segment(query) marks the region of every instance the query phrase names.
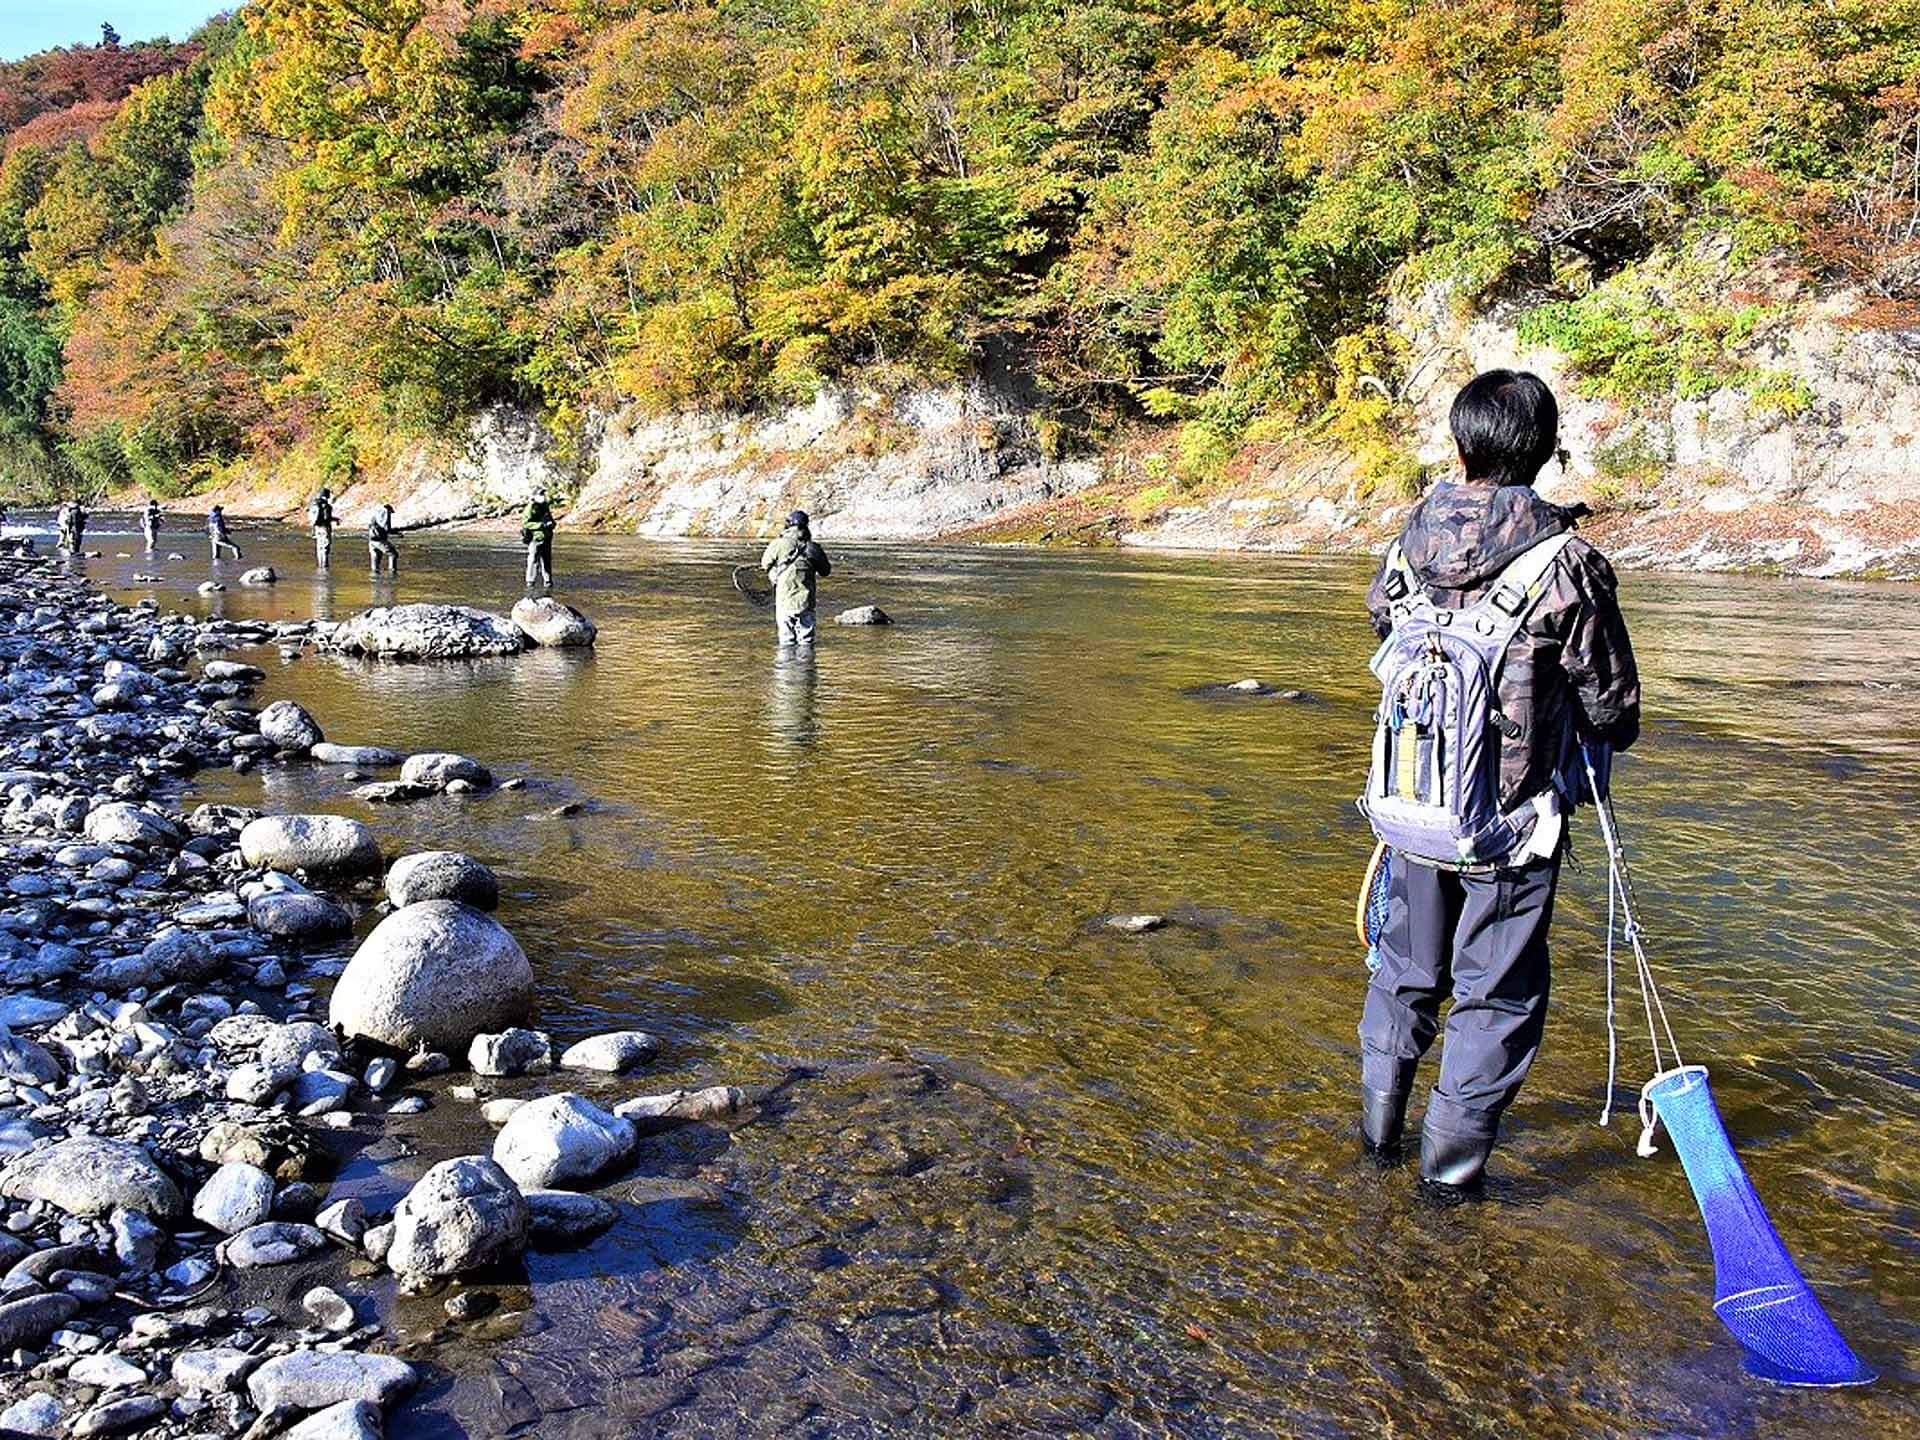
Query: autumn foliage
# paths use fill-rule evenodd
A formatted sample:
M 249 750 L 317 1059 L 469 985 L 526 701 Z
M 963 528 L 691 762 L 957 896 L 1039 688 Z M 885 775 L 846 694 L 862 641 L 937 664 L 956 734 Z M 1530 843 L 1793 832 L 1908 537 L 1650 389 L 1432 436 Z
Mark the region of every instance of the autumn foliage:
M 1187 425 L 1186 454 L 1216 457 L 1273 426 L 1329 425 L 1343 438 L 1390 424 L 1402 349 L 1384 320 L 1395 289 L 1438 280 L 1467 295 L 1532 294 L 1569 340 L 1630 357 L 1645 384 L 1718 373 L 1694 352 L 1741 329 L 1660 316 L 1693 350 L 1648 358 L 1636 305 L 1673 307 L 1709 247 L 1719 286 L 1762 259 L 1857 293 L 1861 323 L 1912 325 L 1920 304 L 1920 0 L 992 0 L 253 0 L 182 46 L 75 47 L 0 69 L 0 444 L 66 484 L 190 487 L 240 458 L 309 445 L 344 467 L 405 437 L 455 433 L 479 410 L 502 401 L 539 410 L 564 441 L 606 407 L 750 406 L 800 398 L 849 375 L 882 386 L 1005 364 L 1028 374 L 1065 425 L 1087 429 L 1139 414 Z

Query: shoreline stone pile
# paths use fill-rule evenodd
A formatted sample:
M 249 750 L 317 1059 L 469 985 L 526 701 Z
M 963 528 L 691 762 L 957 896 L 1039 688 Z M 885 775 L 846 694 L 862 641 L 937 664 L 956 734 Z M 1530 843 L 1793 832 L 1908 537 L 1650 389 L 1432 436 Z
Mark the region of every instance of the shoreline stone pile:
M 0 1433 L 372 1440 L 422 1377 L 415 1363 L 380 1351 L 388 1332 L 362 1282 L 381 1265 L 411 1291 L 514 1265 L 528 1248 L 580 1245 L 616 1223 L 619 1207 L 582 1189 L 631 1167 L 647 1136 L 676 1124 L 734 1121 L 753 1105 L 732 1086 L 631 1097 L 609 1108 L 577 1091 L 487 1103 L 484 1118 L 501 1127 L 488 1155 L 453 1156 L 431 1167 L 387 1217 L 327 1190 L 336 1133 L 428 1109 L 425 1093 L 393 1093 L 465 1060 L 477 1075 L 609 1081 L 653 1061 L 660 1042 L 640 1030 L 592 1036 L 561 1049 L 533 1025 L 533 966 L 493 911 L 500 883 L 482 863 L 451 850 L 388 860 L 371 827 L 341 815 L 268 815 L 247 807 L 166 803 L 197 769 L 279 763 L 401 768 L 402 782 L 436 794 L 493 785 L 488 768 L 467 757 L 328 744 L 317 720 L 294 702 L 250 703 L 264 671 L 226 656 L 244 648 L 306 644 L 315 627 L 164 616 L 152 601 L 121 607 L 36 558 L 0 558 L 0 1205 Z M 312 1281 L 295 1309 L 244 1301 L 247 1273 L 291 1264 Z M 359 918 L 388 912 L 343 960 Z

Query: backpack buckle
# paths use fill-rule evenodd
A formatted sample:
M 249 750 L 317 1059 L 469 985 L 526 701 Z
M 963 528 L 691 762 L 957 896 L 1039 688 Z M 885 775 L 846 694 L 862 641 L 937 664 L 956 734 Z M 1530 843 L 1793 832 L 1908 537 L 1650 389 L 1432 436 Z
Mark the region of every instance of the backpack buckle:
M 1528 597 L 1526 592 L 1508 582 L 1503 581 L 1495 587 L 1488 597 L 1489 603 L 1511 618 L 1517 618 L 1522 612 Z

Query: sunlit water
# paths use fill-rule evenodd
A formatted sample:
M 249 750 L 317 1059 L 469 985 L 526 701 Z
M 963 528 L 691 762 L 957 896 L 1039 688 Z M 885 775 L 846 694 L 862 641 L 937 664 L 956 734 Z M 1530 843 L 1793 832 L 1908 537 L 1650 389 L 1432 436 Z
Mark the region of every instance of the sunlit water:
M 403 1303 L 400 1328 L 441 1370 L 408 1435 L 1920 1435 L 1914 1352 L 1920 1339 L 1920 985 L 1908 946 L 1920 913 L 1920 591 L 1877 585 L 1633 574 L 1624 589 L 1647 686 L 1649 733 L 1618 776 L 1622 820 L 1686 1058 L 1709 1063 L 1728 1124 L 1777 1223 L 1842 1327 L 1885 1376 L 1868 1392 L 1789 1393 L 1748 1378 L 1711 1312 L 1711 1255 L 1673 1157 L 1635 1159 L 1632 1099 L 1649 1061 L 1635 995 L 1623 993 L 1620 1114 L 1598 1129 L 1606 1063 L 1600 848 L 1586 825 L 1557 926 L 1554 1010 L 1546 1050 L 1510 1120 L 1489 1203 L 1442 1211 L 1415 1204 L 1408 1172 L 1378 1173 L 1355 1157 L 1355 1025 L 1364 979 L 1350 912 L 1369 841 L 1352 808 L 1369 722 L 1364 567 L 1349 561 L 839 547 L 823 610 L 874 601 L 901 621 L 892 630 L 825 628 L 814 664 L 775 661 L 769 617 L 732 593 L 727 568 L 754 548 L 562 537 L 559 590 L 601 625 L 598 652 L 420 667 L 274 658 L 264 696 L 307 704 L 335 740 L 467 751 L 532 782 L 526 791 L 368 811 L 324 768 L 199 777 L 192 796 L 362 814 L 393 852 L 438 845 L 475 851 L 508 879 L 502 915 L 536 962 L 545 1022 L 563 1042 L 614 1024 L 641 1024 L 669 1041 L 654 1075 L 591 1086 L 604 1100 L 693 1081 L 768 1082 L 795 1065 L 915 1061 L 801 1081 L 757 1124 L 649 1143 L 621 1226 L 575 1255 L 535 1256 L 504 1317 L 456 1342 L 434 1298 Z M 158 587 L 132 581 L 149 563 L 96 521 L 88 570 L 120 596 L 227 616 L 336 617 L 389 598 L 509 605 L 521 564 L 509 537 L 410 536 L 398 585 L 372 588 L 345 533 L 329 582 L 291 531 L 242 533 L 248 563 L 274 562 L 282 583 L 202 598 L 205 542 L 186 534 Z M 486 1144 L 470 1106 L 441 1097 L 344 1170 L 340 1184 L 388 1204 L 427 1163 Z M 1296 700 L 1208 695 L 1197 688 L 1249 676 L 1308 693 Z M 1096 924 L 1112 911 L 1166 912 L 1169 929 L 1126 938 Z M 500 1084 L 500 1094 L 560 1088 L 553 1079 Z M 544 814 L 567 798 L 592 802 L 571 820 Z

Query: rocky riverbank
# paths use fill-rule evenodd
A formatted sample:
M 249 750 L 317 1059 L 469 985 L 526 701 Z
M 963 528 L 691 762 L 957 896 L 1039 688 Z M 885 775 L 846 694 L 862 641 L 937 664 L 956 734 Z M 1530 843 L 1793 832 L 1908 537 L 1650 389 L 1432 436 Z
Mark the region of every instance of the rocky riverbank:
M 617 1220 L 617 1205 L 581 1189 L 631 1166 L 647 1135 L 751 1114 L 763 1096 L 726 1086 L 652 1094 L 625 1078 L 654 1060 L 660 1044 L 639 1030 L 590 1036 L 560 1052 L 532 1023 L 533 966 L 493 911 L 500 885 L 484 864 L 453 851 L 389 858 L 368 825 L 340 815 L 270 816 L 237 806 L 168 804 L 191 773 L 208 766 L 337 765 L 351 779 L 394 765 L 413 794 L 493 789 L 488 767 L 463 755 L 411 755 L 329 743 L 316 719 L 293 703 L 251 704 L 262 670 L 222 656 L 245 647 L 334 642 L 326 626 L 206 621 L 108 601 L 43 560 L 0 557 L 0 890 L 0 1431 L 33 1435 L 295 1436 L 302 1440 L 365 1440 L 425 1377 L 422 1364 L 399 1355 L 375 1294 L 441 1295 L 450 1326 L 479 1320 L 499 1299 L 463 1280 L 510 1272 L 527 1249 L 588 1245 Z M 478 1106 L 499 1132 L 489 1150 L 432 1165 L 387 1216 L 328 1189 L 343 1156 L 377 1149 L 385 1123 L 449 1098 Z M 546 1075 L 552 1094 L 492 1096 L 498 1079 Z M 427 1090 L 425 1078 L 463 1067 L 474 1081 Z M 377 913 L 385 916 L 347 957 L 353 931 Z

